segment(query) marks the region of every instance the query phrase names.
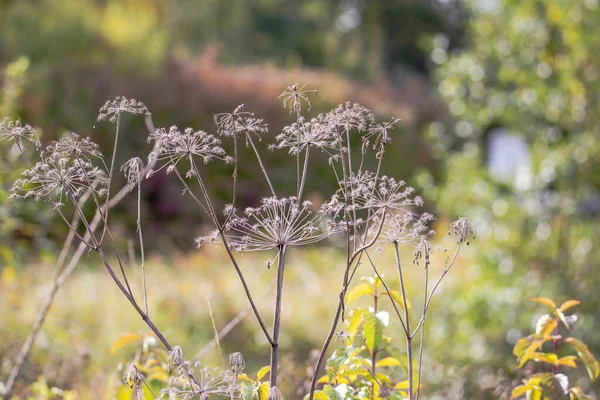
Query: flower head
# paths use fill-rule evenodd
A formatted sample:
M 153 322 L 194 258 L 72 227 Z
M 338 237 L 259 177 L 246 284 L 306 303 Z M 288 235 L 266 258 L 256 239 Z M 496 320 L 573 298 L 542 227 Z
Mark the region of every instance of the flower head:
M 146 106 L 141 102 L 137 100 L 121 96 L 119 96 L 111 100 L 107 101 L 99 110 L 98 121 L 108 120 L 110 122 L 116 122 L 121 113 L 140 114 L 150 115 L 150 113 Z
M 195 363 L 194 368 L 188 367 L 179 369 L 179 375 L 170 380 L 167 388 L 161 391 L 161 395 L 169 399 L 186 400 L 193 399 L 197 399 L 199 394 L 202 400 L 210 395 L 220 396 L 235 397 L 239 390 L 239 384 L 237 384 L 235 375 L 229 371 L 221 371 L 207 367 L 202 367 L 199 363 Z
M 461 243 L 465 242 L 468 246 L 470 243 L 469 239 L 475 237 L 474 232 L 470 223 L 467 218 L 461 217 L 452 223 L 448 234 L 454 233 L 457 237 L 457 243 Z
M 11 190 L 13 198 L 27 198 L 32 197 L 38 200 L 45 197 L 58 202 L 58 205 L 62 204 L 63 197 L 68 196 L 78 197 L 94 184 L 93 189 L 99 197 L 104 194 L 108 180 L 104 171 L 94 166 L 90 162 L 80 159 L 73 159 L 53 157 L 49 157 L 37 163 L 22 173 L 23 178 L 17 180 Z
M 396 118 L 392 118 L 391 120 L 386 122 L 380 123 L 372 123 L 369 127 L 366 133 L 363 137 L 365 141 L 366 140 L 373 139 L 373 149 L 376 150 L 381 146 L 381 149 L 391 142 L 391 139 L 389 135 L 389 131 L 394 128 L 394 127 L 400 120 Z
M 284 108 L 288 108 L 291 113 L 295 112 L 299 114 L 302 108 L 302 103 L 306 103 L 308 110 L 310 110 L 311 106 L 310 100 L 307 94 L 317 94 L 317 90 L 311 90 L 307 89 L 308 83 L 306 83 L 301 87 L 296 82 L 294 85 L 288 86 L 286 90 L 278 98 L 283 98 L 283 102 Z
M 132 190 L 143 178 L 142 173 L 144 168 L 144 164 L 142 160 L 138 157 L 134 157 L 129 160 L 122 165 L 121 170 L 125 176 L 127 181 L 127 189 Z
M 363 131 L 367 128 L 368 124 L 375 120 L 371 111 L 365 107 L 357 103 L 346 102 L 339 105 L 328 113 L 325 115 L 330 124 L 343 127 L 345 129 L 350 130 L 355 129 L 359 131 Z
M 311 211 L 312 203 L 306 201 L 299 205 L 296 197 L 280 198 L 271 197 L 263 199 L 259 208 L 246 208 L 244 216 L 232 215 L 225 227 L 227 233 L 226 237 L 229 244 L 237 252 L 279 249 L 283 246 L 298 246 L 310 244 L 325 239 L 335 231 L 331 229 L 323 230 L 321 226 L 322 217 L 320 213 L 315 214 Z M 196 242 L 199 247 L 205 243 L 220 243 L 218 232 L 214 232 L 209 235 L 197 238 Z
M 20 120 L 12 121 L 7 118 L 0 122 L 0 141 L 5 140 L 10 140 L 20 144 L 24 140 L 31 142 L 36 142 L 35 134 L 36 130 L 27 124 L 23 125 Z
M 249 118 L 253 117 L 254 113 L 242 111 L 244 105 L 242 104 L 236 107 L 231 113 L 221 113 L 215 114 L 213 118 L 215 124 L 217 128 L 217 133 L 222 136 L 234 136 L 241 131 L 238 130 L 238 123 L 240 119 L 245 118 Z
M 432 214 L 426 213 L 419 215 L 409 211 L 398 213 L 387 217 L 380 236 L 380 241 L 385 244 L 389 243 L 393 244 L 410 246 L 415 248 L 424 241 L 436 233 L 429 228 L 429 224 L 436 219 Z
M 168 167 L 167 171 L 169 172 L 174 169 L 177 163 L 184 159 L 193 163 L 193 157 L 199 157 L 205 164 L 214 159 L 221 159 L 228 163 L 232 161 L 231 157 L 227 156 L 221 145 L 221 141 L 214 136 L 203 131 L 196 131 L 191 128 L 187 128 L 182 132 L 174 125 L 167 130 L 163 128 L 157 130 L 149 136 L 149 140 L 160 140 L 160 149 L 157 156 L 158 160 L 166 160 Z
M 238 375 L 244 372 L 245 368 L 245 362 L 243 357 L 241 353 L 240 352 L 236 352 L 229 355 L 229 363 L 231 370 L 235 373 L 233 374 Z
M 71 134 L 51 143 L 44 151 L 43 155 L 48 158 L 69 158 L 74 157 L 89 160 L 90 157 L 103 158 L 102 152 L 101 154 L 98 144 L 92 141 L 89 137 L 83 138 L 73 132 Z
M 298 122 L 292 124 L 285 127 L 281 133 L 276 138 L 277 144 L 271 145 L 271 149 L 279 149 L 288 148 L 291 154 L 297 154 L 301 152 L 308 146 L 319 148 L 328 153 L 332 150 L 339 150 L 339 139 L 329 123 L 324 116 L 321 115 L 308 121 L 301 117 Z

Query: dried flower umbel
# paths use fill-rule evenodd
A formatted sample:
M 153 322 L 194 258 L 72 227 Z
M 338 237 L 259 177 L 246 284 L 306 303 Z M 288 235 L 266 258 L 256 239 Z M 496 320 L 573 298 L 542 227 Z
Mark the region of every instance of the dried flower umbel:
M 20 120 L 12 121 L 7 118 L 0 122 L 0 141 L 5 140 L 9 140 L 20 144 L 24 141 L 35 142 L 36 138 L 35 136 L 36 132 L 34 128 L 27 124 L 23 125 Z
M 103 121 L 105 120 L 116 123 L 121 113 L 138 114 L 142 114 L 149 115 L 150 113 L 146 106 L 141 102 L 135 99 L 119 96 L 105 103 L 100 109 L 97 121 Z

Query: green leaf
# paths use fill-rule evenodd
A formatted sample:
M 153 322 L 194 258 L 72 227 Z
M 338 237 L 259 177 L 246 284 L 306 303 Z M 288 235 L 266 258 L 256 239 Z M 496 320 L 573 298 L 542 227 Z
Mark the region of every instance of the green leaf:
M 372 314 L 369 314 L 364 317 L 363 334 L 365 339 L 365 343 L 372 354 L 382 341 L 383 331 L 383 324 L 377 317 Z
M 393 357 L 386 357 L 376 362 L 376 367 L 388 367 L 401 366 L 401 362 L 397 359 Z
M 529 300 L 543 304 L 551 308 L 554 313 L 556 313 L 557 309 L 557 307 L 555 303 L 551 300 L 547 298 L 542 297 L 538 298 L 532 298 Z
M 359 328 L 363 321 L 363 314 L 368 311 L 359 309 L 354 309 L 356 310 L 353 310 L 351 315 L 348 319 L 349 324 L 348 328 L 348 332 L 351 337 L 355 336 Z
M 323 389 L 324 392 L 330 400 L 343 400 L 341 395 L 337 392 L 333 386 L 329 385 L 325 385 Z
M 243 400 L 253 400 L 254 396 L 258 389 L 257 387 L 252 384 L 244 382 L 241 386 L 240 391 L 242 395 Z
M 271 367 L 269 366 L 263 366 L 257 373 L 257 381 L 261 381 L 264 376 L 268 373 L 270 372 Z
M 347 304 L 351 303 L 361 297 L 367 295 L 373 295 L 374 293 L 373 287 L 369 284 L 365 282 L 359 284 L 353 288 L 347 293 L 346 298 L 346 302 Z
M 570 337 L 563 340 L 563 343 L 569 344 L 571 346 L 575 349 L 579 357 L 586 367 L 586 368 L 591 380 L 596 380 L 600 373 L 600 363 L 596 360 L 595 356 L 591 353 L 587 345 L 580 340 L 575 338 Z

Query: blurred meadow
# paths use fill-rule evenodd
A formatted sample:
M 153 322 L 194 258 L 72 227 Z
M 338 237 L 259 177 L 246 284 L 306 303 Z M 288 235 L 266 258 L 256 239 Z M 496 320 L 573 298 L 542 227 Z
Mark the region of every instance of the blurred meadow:
M 268 123 L 270 132 L 258 145 L 264 150 L 293 118 L 278 96 L 295 82 L 317 89 L 309 115 L 315 116 L 349 100 L 370 108 L 379 119 L 399 118 L 382 164 L 383 172 L 409 183 L 425 200 L 424 210 L 436 214 L 434 245 L 451 245 L 456 241 L 444 234 L 457 217 L 468 217 L 476 235 L 440 286 L 428 317 L 422 375 L 422 399 L 510 399 L 510 390 L 532 374 L 533 362 L 520 370 L 513 349 L 518 340 L 536 331 L 536 321 L 549 310 L 529 300 L 541 296 L 556 301 L 579 300 L 572 332 L 600 356 L 600 262 L 600 13 L 599 0 L 75 0 L 0 0 L 0 118 L 20 119 L 36 128 L 43 146 L 72 132 L 91 137 L 109 155 L 113 145 L 113 126 L 96 121 L 101 105 L 118 95 L 137 99 L 147 106 L 157 127 L 188 126 L 214 133 L 213 114 L 229 112 L 241 104 Z M 183 194 L 179 184 L 162 173 L 145 180 L 141 200 L 149 305 L 155 322 L 190 358 L 197 354 L 203 362 L 226 367 L 228 354 L 239 351 L 244 355 L 248 376 L 269 363 L 269 344 L 263 336 L 225 251 L 216 245 L 196 249 L 194 238 L 211 230 L 207 216 Z M 128 362 L 157 345 L 148 328 L 115 287 L 99 258 L 87 250 L 59 292 L 16 380 L 12 399 L 135 399 L 121 379 Z M 51 287 L 56 261 L 69 230 L 47 202 L 9 200 L 11 186 L 27 166 L 11 141 L 0 141 L 0 395 L 20 350 Z M 332 240 L 292 251 L 283 295 L 280 378 L 282 392 L 287 399 L 304 398 L 312 367 L 329 329 L 339 298 L 346 254 L 342 244 Z M 135 287 L 140 290 L 139 252 L 131 247 L 136 238 L 137 197 L 132 194 L 111 211 L 111 228 Z M 276 269 L 264 266 L 271 255 L 247 252 L 238 258 L 250 287 L 270 326 Z M 143 118 L 123 118 L 117 165 L 151 150 Z M 308 171 L 305 196 L 318 206 L 329 200 L 338 183 L 328 175 L 328 157 L 316 155 Z M 239 170 L 238 208 L 255 206 L 270 193 L 258 164 Z M 265 164 L 276 166 L 271 176 L 274 186 L 289 194 L 295 190 L 295 165 L 284 151 L 264 152 Z M 230 199 L 232 166 L 213 167 L 206 179 L 220 210 Z M 600 386 L 583 364 L 568 370 L 569 380 L 595 399 Z M 423 267 L 406 261 L 407 298 L 418 303 Z M 374 252 L 386 276 L 395 277 L 393 251 Z M 435 255 L 431 274 L 440 275 L 445 255 Z M 389 326 L 391 340 L 402 342 L 395 320 Z M 216 344 L 214 335 L 233 321 L 232 329 Z M 374 274 L 365 261 L 356 276 L 369 277 Z M 251 149 L 240 147 L 240 159 L 254 157 Z M 402 248 L 402 258 L 413 260 L 412 249 Z M 121 174 L 114 175 L 119 187 L 126 183 Z M 233 152 L 231 143 L 223 143 L 227 154 Z

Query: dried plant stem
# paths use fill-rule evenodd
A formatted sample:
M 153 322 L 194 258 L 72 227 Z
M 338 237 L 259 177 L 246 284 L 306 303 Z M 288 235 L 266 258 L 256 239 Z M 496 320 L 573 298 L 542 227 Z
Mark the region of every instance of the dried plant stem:
M 384 225 L 386 213 L 384 214 L 378 227 L 377 233 L 374 236 L 373 240 L 365 244 L 354 252 L 347 262 L 342 290 L 339 295 L 338 307 L 337 308 L 329 331 L 318 357 L 313 373 L 309 395 L 309 400 L 313 400 L 313 398 L 319 371 L 323 362 L 327 350 L 335 333 L 344 305 L 344 298 L 350 281 L 348 278 L 348 274 L 355 261 L 361 257 L 362 253 L 372 246 L 376 241 Z
M 143 237 L 141 225 L 141 179 L 137 186 L 137 213 L 137 229 L 140 243 L 141 263 L 142 277 L 143 293 L 145 310 L 145 314 L 149 315 L 148 301 L 146 280 L 145 261 L 145 254 Z
M 298 197 L 298 202 L 300 203 L 301 201 L 305 185 L 307 174 L 308 165 L 310 150 L 310 146 L 307 146 L 305 152 L 305 156 L 302 175 L 299 189 L 297 197 Z
M 398 244 L 394 243 L 396 265 L 398 273 L 402 298 L 405 305 L 404 309 L 405 313 L 405 320 L 406 328 L 405 332 L 406 336 L 408 372 L 409 388 L 409 400 L 413 400 L 414 393 L 413 390 L 413 365 L 412 342 L 412 337 L 410 333 L 410 321 L 408 309 L 407 304 L 405 286 L 400 257 L 399 253 Z
M 20 351 L 10 372 L 5 386 L 6 392 L 6 397 L 9 399 L 15 382 L 19 374 L 24 363 L 27 358 L 49 312 L 56 296 L 59 291 L 73 272 L 85 250 L 90 247 L 87 242 L 90 236 L 87 231 L 76 251 L 71 257 L 67 266 L 54 281 L 51 289 L 37 315 L 30 332 Z M 105 206 L 105 210 L 101 209 L 96 210 L 96 213 L 90 224 L 92 232 L 96 230 L 103 219 L 103 212 L 112 208 L 120 202 L 130 191 L 127 187 L 123 187 Z M 68 251 L 72 244 L 76 231 L 72 229 L 70 230 L 54 268 L 54 274 L 61 270 L 64 265 Z M 143 176 L 153 169 L 157 158 L 152 156 L 149 162 L 140 174 Z M 145 121 L 148 131 L 151 133 L 156 130 L 150 115 L 146 115 Z M 157 141 L 154 146 L 151 155 L 156 155 L 159 151 L 160 141 Z M 30 162 L 19 143 L 17 145 L 27 163 L 31 166 Z M 77 226 L 79 221 L 79 215 L 75 214 L 71 225 Z M 81 205 L 85 202 L 91 193 L 86 192 L 80 200 Z
M 270 383 L 271 387 L 277 386 L 278 351 L 279 342 L 278 341 L 281 323 L 281 309 L 284 273 L 286 253 L 287 247 L 284 245 L 279 248 L 279 253 L 277 273 L 276 294 L 273 325 L 273 331 L 272 335 L 273 341 L 271 345 L 270 374 Z
M 263 173 L 271 191 L 274 197 L 277 197 L 273 186 L 259 153 L 250 135 L 251 134 L 247 134 L 247 138 L 253 149 L 259 163 L 261 170 Z
M 75 206 L 86 229 L 89 234 L 93 245 L 92 250 L 95 250 L 99 255 L 111 277 L 121 291 L 151 330 L 156 334 L 158 338 L 169 351 L 171 346 L 162 333 L 158 329 L 149 317 L 139 306 L 132 295 L 128 291 L 116 275 L 105 254 L 98 242 L 81 208 L 69 190 L 67 188 L 66 193 Z

